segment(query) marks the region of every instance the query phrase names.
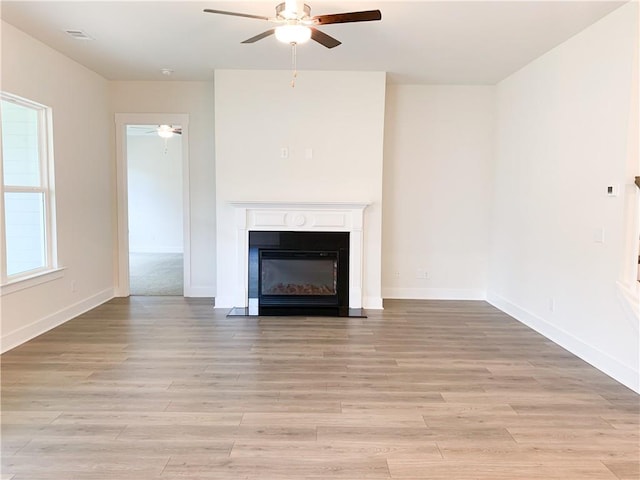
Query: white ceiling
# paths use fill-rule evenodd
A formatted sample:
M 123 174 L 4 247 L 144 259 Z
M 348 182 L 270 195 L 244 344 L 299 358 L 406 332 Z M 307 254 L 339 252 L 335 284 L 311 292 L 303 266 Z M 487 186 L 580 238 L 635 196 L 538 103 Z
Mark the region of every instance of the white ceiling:
M 385 1 L 351 1 L 309 0 L 312 15 L 375 9 L 382 10 L 382 21 L 324 26 L 320 29 L 344 43 L 331 50 L 313 42 L 298 47 L 298 70 L 359 70 L 388 72 L 389 81 L 396 83 L 467 84 L 494 84 L 585 28 L 624 3 L 613 1 Z M 262 20 L 203 13 L 204 7 L 273 17 L 277 1 L 123 1 L 8 1 L 2 0 L 0 16 L 6 21 L 111 80 L 167 80 L 159 71 L 163 68 L 174 70 L 171 80 L 212 80 L 214 69 L 289 69 L 291 64 L 291 48 L 270 37 L 253 44 L 244 44 L 240 42 L 270 28 L 271 24 Z M 82 30 L 96 40 L 74 40 L 63 31 L 69 29 Z

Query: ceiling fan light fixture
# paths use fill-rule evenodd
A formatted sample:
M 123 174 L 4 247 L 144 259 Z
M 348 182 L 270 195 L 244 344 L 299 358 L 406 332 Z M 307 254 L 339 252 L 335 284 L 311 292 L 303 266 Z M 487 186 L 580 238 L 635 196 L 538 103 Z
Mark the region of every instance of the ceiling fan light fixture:
M 173 137 L 174 133 L 173 129 L 171 126 L 167 125 L 162 125 L 158 126 L 157 131 L 158 135 L 162 138 L 169 138 Z
M 289 44 L 301 44 L 307 42 L 311 37 L 311 28 L 301 25 L 283 25 L 275 28 L 275 35 L 278 41 Z

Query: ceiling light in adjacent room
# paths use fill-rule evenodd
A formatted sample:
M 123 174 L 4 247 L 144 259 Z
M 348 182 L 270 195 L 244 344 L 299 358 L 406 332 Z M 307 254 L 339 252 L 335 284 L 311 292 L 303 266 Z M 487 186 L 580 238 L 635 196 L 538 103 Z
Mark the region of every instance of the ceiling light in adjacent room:
M 169 138 L 173 137 L 174 133 L 174 131 L 172 127 L 168 125 L 162 125 L 158 126 L 157 131 L 158 135 L 162 138 Z

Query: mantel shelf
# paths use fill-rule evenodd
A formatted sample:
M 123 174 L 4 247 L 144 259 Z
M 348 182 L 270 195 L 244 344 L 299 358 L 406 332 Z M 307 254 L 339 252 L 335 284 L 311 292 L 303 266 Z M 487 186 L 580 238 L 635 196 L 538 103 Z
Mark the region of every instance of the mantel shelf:
M 368 202 L 299 202 L 291 201 L 287 202 L 273 201 L 231 201 L 230 204 L 235 208 L 258 209 L 337 209 L 364 209 L 371 204 Z

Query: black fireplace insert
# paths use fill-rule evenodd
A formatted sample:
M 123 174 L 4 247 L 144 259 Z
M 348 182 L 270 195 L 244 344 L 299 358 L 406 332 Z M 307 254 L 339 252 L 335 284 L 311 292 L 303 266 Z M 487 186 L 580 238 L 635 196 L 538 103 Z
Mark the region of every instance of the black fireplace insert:
M 259 315 L 320 315 L 341 316 L 349 314 L 349 232 L 333 232 L 249 231 L 249 302 L 257 302 Z

